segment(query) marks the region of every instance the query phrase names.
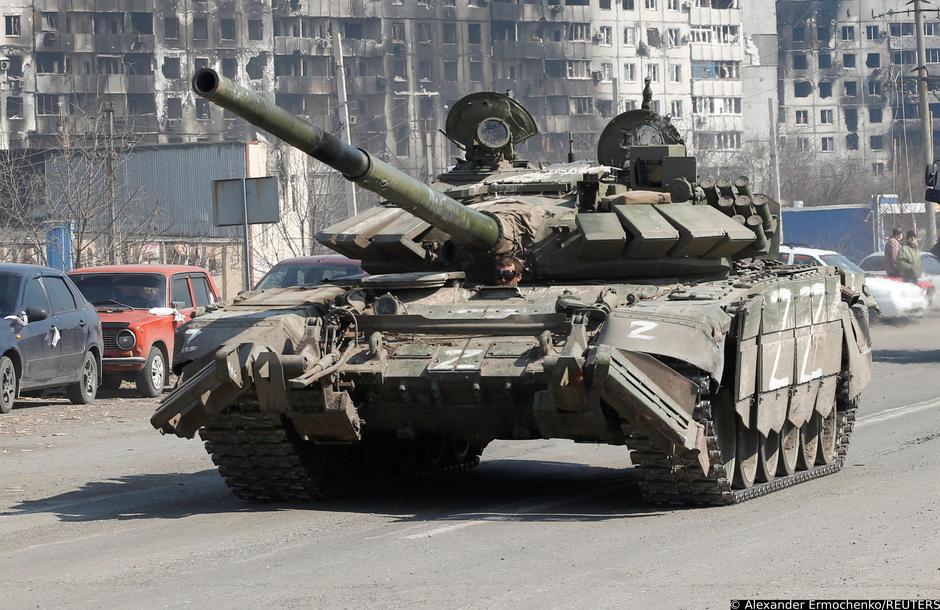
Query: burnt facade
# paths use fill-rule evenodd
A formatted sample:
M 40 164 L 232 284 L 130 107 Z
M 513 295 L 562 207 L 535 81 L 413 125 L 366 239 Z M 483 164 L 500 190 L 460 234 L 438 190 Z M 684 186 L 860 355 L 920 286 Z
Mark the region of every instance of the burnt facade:
M 140 135 L 149 144 L 252 139 L 255 135 L 243 122 L 189 93 L 188 76 L 201 67 L 212 67 L 268 95 L 290 111 L 338 131 L 340 124 L 336 86 L 335 33 L 341 36 L 353 140 L 422 177 L 442 169 L 458 151 L 437 132 L 451 104 L 466 93 L 482 89 L 511 90 L 534 114 L 542 132 L 522 148 L 531 159 L 563 160 L 572 136 L 577 157 L 592 157 L 597 135 L 609 117 L 640 104 L 643 78 L 651 77 L 658 111 L 671 115 L 682 133 L 699 154 L 743 151 L 748 139 L 764 137 L 761 127 L 744 129 L 749 104 L 765 117 L 766 95 L 747 95 L 749 77 L 767 91 L 765 71 L 777 72 L 773 6 L 741 7 L 737 0 L 278 0 L 9 0 L 3 9 L 0 42 L 1 149 L 55 147 L 59 124 L 107 109 L 119 124 Z
M 901 164 L 918 166 L 921 147 L 919 111 L 913 70 L 917 64 L 915 28 L 912 15 L 881 15 L 886 8 L 903 8 L 899 6 L 886 6 L 881 0 L 842 0 L 836 1 L 778 0 L 778 26 L 781 41 L 779 97 L 782 131 L 795 149 L 854 162 L 875 176 L 892 175 Z M 940 23 L 934 13 L 927 13 L 926 38 L 928 68 L 940 63 Z M 940 80 L 931 69 L 930 89 L 940 89 Z M 940 106 L 934 99 L 930 111 L 936 116 Z

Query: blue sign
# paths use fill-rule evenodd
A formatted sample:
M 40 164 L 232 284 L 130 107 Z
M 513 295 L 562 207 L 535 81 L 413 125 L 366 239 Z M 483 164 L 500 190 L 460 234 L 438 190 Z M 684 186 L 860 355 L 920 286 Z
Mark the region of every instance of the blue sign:
M 73 223 L 52 225 L 47 229 L 45 235 L 45 241 L 47 264 L 50 267 L 65 272 L 69 271 L 73 269 L 72 232 Z

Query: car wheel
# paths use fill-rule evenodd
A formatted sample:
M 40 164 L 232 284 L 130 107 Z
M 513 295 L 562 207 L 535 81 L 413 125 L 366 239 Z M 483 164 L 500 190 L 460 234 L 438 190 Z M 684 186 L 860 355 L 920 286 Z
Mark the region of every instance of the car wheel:
M 67 391 L 67 395 L 70 401 L 74 404 L 88 404 L 94 401 L 97 393 L 99 380 L 97 360 L 92 352 L 86 352 L 81 369 L 80 382 L 68 386 Z
M 16 370 L 12 360 L 7 355 L 0 358 L 0 413 L 8 413 L 12 410 L 17 394 L 17 379 Z
M 145 365 L 136 375 L 136 387 L 140 395 L 147 397 L 157 397 L 162 393 L 165 385 L 167 372 L 166 361 L 162 351 L 159 347 L 154 346 L 151 349 Z

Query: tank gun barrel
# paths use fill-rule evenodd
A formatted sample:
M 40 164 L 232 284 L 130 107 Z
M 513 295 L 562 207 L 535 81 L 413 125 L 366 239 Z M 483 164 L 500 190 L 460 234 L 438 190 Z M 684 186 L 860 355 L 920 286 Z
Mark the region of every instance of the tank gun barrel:
M 316 126 L 296 117 L 247 88 L 209 69 L 201 69 L 192 78 L 192 87 L 195 93 L 211 102 L 228 110 L 342 173 L 346 179 L 382 197 L 390 203 L 407 211 L 447 233 L 456 241 L 474 249 L 487 250 L 494 248 L 500 240 L 500 228 L 494 218 L 459 203 L 450 197 L 362 150 L 346 144 L 338 138 Z

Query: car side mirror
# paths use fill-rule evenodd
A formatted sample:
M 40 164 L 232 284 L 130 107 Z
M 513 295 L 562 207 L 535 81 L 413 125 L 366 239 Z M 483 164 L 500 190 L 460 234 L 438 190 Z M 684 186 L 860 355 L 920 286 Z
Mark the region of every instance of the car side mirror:
M 43 308 L 33 307 L 28 307 L 25 311 L 26 318 L 29 323 L 42 321 L 48 318 L 48 314 L 47 310 Z

